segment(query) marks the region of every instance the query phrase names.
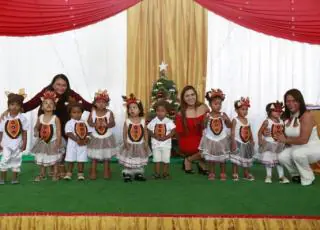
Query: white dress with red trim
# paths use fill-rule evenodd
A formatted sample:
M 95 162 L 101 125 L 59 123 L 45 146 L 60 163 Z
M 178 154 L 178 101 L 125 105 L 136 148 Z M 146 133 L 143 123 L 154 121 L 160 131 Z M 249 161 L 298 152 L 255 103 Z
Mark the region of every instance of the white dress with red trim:
M 119 164 L 120 164 L 127 168 L 140 168 L 146 165 L 147 165 L 149 156 L 151 155 L 151 152 L 149 148 L 146 151 L 145 147 L 144 134 L 145 124 L 145 120 L 143 119 L 140 120 L 140 123 L 136 124 L 131 122 L 130 119 L 126 119 L 127 133 L 127 137 L 128 149 L 127 147 L 126 149 L 124 145 L 121 146 L 120 152 L 118 155 Z
M 96 126 L 92 128 L 91 138 L 92 137 L 88 145 L 88 157 L 92 159 L 103 160 L 108 160 L 112 158 L 112 156 L 116 155 L 118 151 L 118 149 L 116 145 L 116 141 L 111 129 L 107 128 L 106 126 L 110 121 L 111 112 L 108 110 L 105 114 L 105 115 L 100 117 L 96 115 L 96 111 L 92 111 L 92 119 L 95 125 Z
M 55 164 L 61 160 L 61 158 L 65 151 L 63 146 L 62 143 L 58 147 L 56 143 L 57 141 L 56 131 L 57 129 L 55 119 L 56 121 L 56 115 L 53 115 L 51 119 L 48 123 L 44 122 L 43 119 L 44 115 L 43 114 L 39 116 L 40 126 L 39 133 L 39 137 L 37 141 L 31 150 L 31 152 L 35 154 L 35 160 L 37 165 L 50 166 Z
M 235 164 L 242 167 L 251 167 L 253 162 L 254 150 L 254 146 L 250 141 L 252 137 L 252 133 L 250 125 L 250 123 L 244 124 L 237 118 L 235 118 L 236 122 L 235 134 L 236 146 L 236 150 L 230 152 L 230 161 Z
M 223 119 L 221 116 L 215 118 L 209 115 L 206 129 L 205 128 L 205 133 L 202 138 L 199 146 L 199 150 L 201 150 L 203 158 L 207 161 L 221 162 L 222 163 L 226 161 L 229 157 L 230 149 L 230 136 L 228 135 L 227 128 Z
M 267 128 L 271 131 L 271 136 L 265 137 L 264 138 L 265 142 L 263 145 L 259 146 L 259 153 L 261 153 L 261 157 L 260 159 L 261 163 L 269 167 L 274 167 L 278 164 L 279 164 L 278 158 L 278 154 L 284 150 L 285 148 L 285 144 L 277 142 L 274 138 L 277 134 L 283 134 L 284 132 L 284 124 L 281 122 L 276 122 L 268 118 L 267 120 L 268 124 Z

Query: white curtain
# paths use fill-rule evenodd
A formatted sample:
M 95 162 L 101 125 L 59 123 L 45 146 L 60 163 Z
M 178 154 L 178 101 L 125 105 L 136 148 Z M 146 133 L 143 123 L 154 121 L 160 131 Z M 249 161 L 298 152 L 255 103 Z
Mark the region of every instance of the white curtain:
M 248 117 L 253 125 L 253 131 L 256 138 L 259 127 L 266 116 L 265 107 L 267 103 L 277 100 L 283 101 L 283 95 L 288 89 L 295 88 L 301 90 L 307 104 L 320 104 L 320 46 L 294 42 L 265 35 L 242 27 L 212 13 L 208 13 L 208 44 L 207 79 L 206 89 L 216 88 L 220 88 L 226 93 L 226 99 L 223 104 L 223 110 L 232 117 L 236 116 L 234 109 L 234 101 L 238 99 L 242 96 L 249 96 L 251 100 L 251 106 Z
M 127 37 L 127 14 L 124 12 L 98 23 L 81 29 L 48 36 L 30 37 L 0 37 L 0 78 L 1 82 L 0 95 L 0 110 L 3 111 L 7 108 L 7 99 L 3 91 L 16 91 L 20 88 L 25 88 L 28 95 L 27 100 L 28 100 L 51 82 L 53 76 L 59 73 L 63 73 L 67 75 L 70 81 L 71 88 L 77 92 L 85 99 L 89 102 L 93 100 L 94 92 L 100 89 L 108 89 L 111 99 L 110 108 L 114 113 L 116 118 L 117 126 L 114 130 L 117 140 L 121 140 L 120 136 L 125 115 L 121 95 L 125 94 L 126 85 Z M 30 122 L 32 131 L 36 118 L 36 110 L 26 114 Z M 28 148 L 30 148 L 34 140 L 29 138 Z M 29 137 L 33 136 L 29 131 Z M 88 115 L 89 114 L 84 114 L 84 118 Z

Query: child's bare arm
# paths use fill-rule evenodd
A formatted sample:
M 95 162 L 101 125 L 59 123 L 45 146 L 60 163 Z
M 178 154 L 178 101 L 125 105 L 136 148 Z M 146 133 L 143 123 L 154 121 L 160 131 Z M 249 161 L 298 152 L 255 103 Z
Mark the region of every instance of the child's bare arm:
M 108 128 L 112 128 L 115 127 L 115 121 L 114 116 L 112 111 L 110 111 L 110 118 L 107 126 Z
M 268 125 L 268 121 L 266 119 L 261 126 L 258 132 L 258 144 L 259 146 L 263 144 L 263 140 L 264 140 L 263 138 L 264 132 Z
M 236 120 L 234 119 L 232 120 L 231 135 L 231 149 L 233 152 L 236 148 L 235 133 L 236 124 Z
M 22 142 L 21 151 L 24 151 L 26 149 L 27 143 L 27 131 L 23 130 L 22 133 Z
M 223 113 L 223 118 L 225 123 L 227 127 L 228 128 L 232 128 L 232 123 L 230 119 L 226 113 Z
M 87 121 L 90 127 L 95 127 L 95 123 L 93 122 L 92 115 L 92 111 L 89 115 L 88 120 Z
M 61 124 L 60 119 L 56 116 L 55 120 L 56 128 L 56 139 L 57 137 L 56 142 L 56 146 L 60 147 L 61 143 L 62 134 L 61 133 Z

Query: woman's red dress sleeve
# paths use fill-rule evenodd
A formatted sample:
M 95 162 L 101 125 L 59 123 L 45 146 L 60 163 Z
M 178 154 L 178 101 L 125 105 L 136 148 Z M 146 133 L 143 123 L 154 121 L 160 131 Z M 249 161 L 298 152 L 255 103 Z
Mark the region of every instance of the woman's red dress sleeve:
M 33 110 L 39 106 L 40 106 L 42 102 L 41 99 L 41 98 L 43 94 L 45 89 L 42 90 L 31 99 L 23 104 L 23 108 L 24 112 L 28 112 Z
M 92 104 L 83 99 L 80 95 L 75 92 L 76 91 L 71 90 L 70 96 L 74 98 L 78 101 L 80 101 L 81 99 L 84 110 L 91 112 L 92 106 Z

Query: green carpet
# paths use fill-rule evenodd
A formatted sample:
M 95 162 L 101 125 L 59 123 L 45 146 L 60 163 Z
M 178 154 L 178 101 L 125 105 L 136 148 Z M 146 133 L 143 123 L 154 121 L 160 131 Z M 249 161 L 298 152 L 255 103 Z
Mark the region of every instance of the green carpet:
M 179 163 L 171 164 L 172 179 L 167 181 L 150 179 L 146 182 L 140 182 L 124 183 L 121 178 L 120 167 L 116 164 L 112 163 L 113 178 L 108 181 L 102 180 L 78 182 L 78 180 L 53 182 L 49 180 L 36 183 L 31 181 L 39 171 L 34 164 L 24 162 L 20 179 L 21 185 L 16 185 L 7 184 L 0 187 L 0 213 L 29 212 L 85 212 L 130 213 L 200 214 L 254 214 L 277 215 L 320 215 L 320 200 L 318 196 L 320 189 L 320 181 L 309 187 L 303 187 L 296 184 L 281 185 L 274 179 L 274 184 L 264 184 L 265 171 L 262 165 L 253 166 L 252 173 L 256 176 L 256 181 L 250 182 L 242 180 L 234 182 L 230 179 L 224 182 L 218 181 L 208 181 L 206 177 L 197 174 L 193 175 L 184 174 Z M 146 175 L 151 178 L 153 166 L 148 164 Z M 101 177 L 102 169 L 100 165 L 99 172 Z M 228 165 L 228 173 L 231 169 L 231 165 Z M 9 172 L 8 179 L 12 176 Z M 86 173 L 88 168 L 87 164 Z

